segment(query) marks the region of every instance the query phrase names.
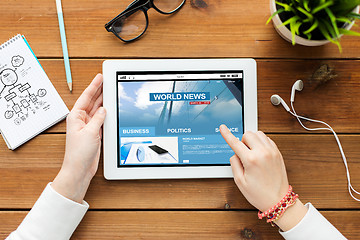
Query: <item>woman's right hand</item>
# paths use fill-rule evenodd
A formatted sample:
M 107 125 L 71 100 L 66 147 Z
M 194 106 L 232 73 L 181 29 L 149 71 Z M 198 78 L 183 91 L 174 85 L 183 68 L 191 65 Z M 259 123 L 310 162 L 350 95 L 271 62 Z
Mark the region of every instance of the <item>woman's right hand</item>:
M 262 132 L 259 131 L 255 133 L 249 131 L 244 134 L 241 141 L 233 135 L 225 125 L 220 125 L 220 132 L 225 140 L 235 153 L 230 159 L 230 161 L 233 172 L 235 182 L 239 189 L 247 200 L 251 204 L 262 212 L 266 211 L 278 203 L 287 193 L 289 186 L 286 170 L 283 158 L 279 150 L 274 142 Z M 284 214 L 276 223 L 285 231 L 290 229 L 303 218 L 307 210 L 305 206 L 298 200 L 295 205 L 286 210 Z M 285 221 L 285 224 L 282 224 L 282 220 L 288 218 L 284 216 L 297 210 L 296 215 L 291 217 L 299 221 Z

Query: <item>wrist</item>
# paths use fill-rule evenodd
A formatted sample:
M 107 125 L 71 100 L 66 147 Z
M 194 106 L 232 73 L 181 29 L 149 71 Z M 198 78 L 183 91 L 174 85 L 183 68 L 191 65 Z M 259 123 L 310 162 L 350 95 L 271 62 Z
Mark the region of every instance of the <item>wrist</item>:
M 290 184 L 287 194 L 275 205 L 264 212 L 259 211 L 258 216 L 260 220 L 265 217 L 267 218 L 267 222 L 274 226 L 274 222 L 282 231 L 288 231 L 294 227 L 303 219 L 307 212 L 307 209 L 298 198 L 298 196 L 293 190 Z
M 78 173 L 73 172 L 63 168 L 61 168 L 61 169 L 51 185 L 55 191 L 56 191 L 60 194 L 69 199 L 79 203 L 82 203 L 83 200 L 91 181 L 92 177 L 86 174 Z
M 288 231 L 294 227 L 303 219 L 306 214 L 308 209 L 307 208 L 298 198 L 295 203 L 295 204 L 288 208 L 280 218 L 273 222 L 283 231 Z

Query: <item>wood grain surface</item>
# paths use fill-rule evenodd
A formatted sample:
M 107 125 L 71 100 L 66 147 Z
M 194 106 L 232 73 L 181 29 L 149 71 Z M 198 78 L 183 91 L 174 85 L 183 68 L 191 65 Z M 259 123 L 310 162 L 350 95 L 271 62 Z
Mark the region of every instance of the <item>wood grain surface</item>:
M 90 211 L 86 215 L 71 239 L 75 240 L 82 239 L 87 240 L 110 239 L 150 239 L 164 240 L 171 239 L 213 239 L 264 240 L 277 240 L 284 239 L 277 233 L 277 229 L 257 219 L 255 211 L 246 212 L 236 211 L 132 211 L 114 211 L 108 212 Z M 360 220 L 358 213 L 353 211 L 345 211 L 341 212 L 331 211 L 321 211 L 322 214 L 330 221 L 349 239 L 358 239 L 360 231 L 356 222 Z M 0 213 L 0 218 L 4 219 L 2 228 L 0 232 L 0 238 L 4 238 L 20 223 L 22 218 L 26 215 L 27 211 L 4 211 Z
M 208 8 L 194 8 L 188 0 L 182 10 L 171 16 L 162 15 L 151 9 L 149 13 L 149 28 L 142 40 L 129 44 L 124 44 L 114 36 L 105 30 L 104 25 L 123 10 L 131 1 L 120 1 L 110 0 L 106 1 L 90 0 L 63 0 L 63 10 L 70 57 L 85 58 L 103 57 L 130 58 L 137 58 L 210 57 L 241 57 L 276 58 L 358 58 L 360 53 L 358 38 L 345 36 L 342 40 L 344 51 L 340 54 L 337 47 L 333 45 L 311 48 L 299 46 L 293 46 L 281 38 L 276 32 L 273 26 L 265 24 L 270 15 L 269 0 L 250 1 L 238 0 L 206 0 Z M 35 53 L 40 57 L 57 57 L 62 56 L 55 1 L 51 0 L 31 0 L 26 1 L 2 0 L 0 4 L 1 23 L 0 34 L 0 42 L 7 40 L 10 36 L 20 32 L 28 38 Z M 355 31 L 360 29 L 356 26 Z
M 168 16 L 162 15 L 151 9 L 149 13 L 149 29 L 141 40 L 126 45 L 104 29 L 104 24 L 121 12 L 131 1 L 62 0 L 67 38 L 73 78 L 73 92 L 70 94 L 66 83 L 55 0 L 0 0 L 0 44 L 18 33 L 24 34 L 52 82 L 70 110 L 78 97 L 97 73 L 102 71 L 102 62 L 107 59 L 205 58 L 222 58 L 247 57 L 256 59 L 258 71 L 258 95 L 259 129 L 267 133 L 278 145 L 283 154 L 287 168 L 289 180 L 303 202 L 312 202 L 348 239 L 360 239 L 360 205 L 349 197 L 345 169 L 333 136 L 328 132 L 309 133 L 302 129 L 296 120 L 279 107 L 272 106 L 269 100 L 272 94 L 277 93 L 289 102 L 291 85 L 298 79 L 304 80 L 305 86 L 303 92 L 297 92 L 295 105 L 298 113 L 305 116 L 326 121 L 338 132 L 348 159 L 354 188 L 360 189 L 360 110 L 360 38 L 345 36 L 341 39 L 344 52 L 340 53 L 335 45 L 330 44 L 319 47 L 292 46 L 278 35 L 272 25 L 264 24 L 270 15 L 269 0 L 250 1 L 238 0 L 205 0 L 207 7 L 197 8 L 188 0 L 183 8 L 178 13 Z M 71 239 L 282 239 L 275 229 L 256 218 L 256 211 L 244 198 L 231 179 L 150 180 L 138 181 L 108 181 L 104 179 L 101 159 L 99 169 L 86 196 L 91 208 Z M 8 150 L 3 140 L 0 141 L 0 238 L 4 238 L 17 227 L 49 181 L 55 177 L 61 166 L 65 147 L 65 120 L 14 151 Z M 353 30 L 360 31 L 360 26 L 355 26 Z

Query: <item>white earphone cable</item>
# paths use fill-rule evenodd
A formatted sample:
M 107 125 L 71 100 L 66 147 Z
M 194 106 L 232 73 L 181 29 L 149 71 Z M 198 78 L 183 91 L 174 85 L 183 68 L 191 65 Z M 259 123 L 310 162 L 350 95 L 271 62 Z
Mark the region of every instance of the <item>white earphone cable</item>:
M 303 128 L 309 131 L 326 130 L 331 131 L 333 134 L 335 138 L 337 143 L 343 160 L 346 170 L 347 177 L 348 183 L 348 189 L 349 193 L 353 199 L 360 202 L 360 199 L 355 197 L 353 194 L 353 192 L 359 195 L 360 195 L 360 192 L 356 191 L 351 184 L 351 180 L 348 166 L 346 157 L 344 152 L 340 141 L 336 133 L 330 125 L 322 121 L 317 120 L 304 117 L 297 114 L 294 108 L 293 103 L 292 101 L 291 103 L 291 107 L 293 111 L 294 112 L 289 111 L 289 113 L 293 115 L 298 121 Z M 304 125 L 300 119 L 302 119 L 308 121 L 319 123 L 324 125 L 328 127 L 326 128 L 309 128 Z

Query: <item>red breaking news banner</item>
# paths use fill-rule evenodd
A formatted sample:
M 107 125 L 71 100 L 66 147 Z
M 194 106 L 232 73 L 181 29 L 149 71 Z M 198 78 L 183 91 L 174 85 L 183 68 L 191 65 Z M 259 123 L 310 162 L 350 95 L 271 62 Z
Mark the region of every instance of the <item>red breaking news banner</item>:
M 190 105 L 209 105 L 210 103 L 210 101 L 196 101 L 192 102 L 189 102 Z

